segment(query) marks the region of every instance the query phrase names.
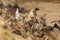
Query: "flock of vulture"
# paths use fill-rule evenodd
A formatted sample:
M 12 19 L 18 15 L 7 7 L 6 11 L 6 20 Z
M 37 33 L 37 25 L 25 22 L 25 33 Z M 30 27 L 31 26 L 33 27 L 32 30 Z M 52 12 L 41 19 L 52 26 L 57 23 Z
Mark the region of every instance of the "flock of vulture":
M 19 7 L 18 4 L 15 4 L 15 5 L 10 5 L 10 4 L 6 6 L 3 5 L 3 3 L 0 4 L 0 16 L 2 16 L 4 18 L 5 24 L 3 27 L 4 29 L 6 29 L 6 30 L 12 30 L 12 33 L 17 34 L 17 35 L 21 35 L 23 38 L 25 38 L 25 39 L 27 38 L 30 37 L 31 39 L 28 39 L 28 40 L 36 40 L 36 37 L 38 37 L 38 38 L 43 38 L 43 40 L 57 40 L 54 38 L 54 36 L 51 36 L 50 32 L 53 32 L 54 31 L 54 29 L 57 29 L 60 30 L 60 27 L 56 24 L 59 23 L 60 24 L 60 20 L 57 21 L 53 21 L 51 23 L 54 23 L 55 22 L 54 26 L 53 27 L 52 26 L 48 26 L 46 25 L 46 19 L 44 18 L 47 14 L 44 14 L 44 16 L 37 18 L 37 11 L 41 10 L 39 8 L 34 8 L 30 10 L 27 10 L 26 8 L 23 7 Z M 5 12 L 3 12 L 3 9 L 6 8 L 7 10 L 6 13 Z M 49 39 L 49 37 L 53 39 Z M 50 36 L 47 36 L 47 35 L 50 35 Z M 58 22 L 56 23 L 56 22 Z

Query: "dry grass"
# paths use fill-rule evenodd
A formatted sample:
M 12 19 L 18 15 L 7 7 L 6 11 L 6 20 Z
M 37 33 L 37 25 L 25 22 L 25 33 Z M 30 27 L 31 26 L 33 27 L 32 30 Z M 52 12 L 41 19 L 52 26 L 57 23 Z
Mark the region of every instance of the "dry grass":
M 44 18 L 48 19 L 46 21 L 48 26 L 53 26 L 53 24 L 51 24 L 51 21 L 58 20 L 60 20 L 60 3 L 53 3 L 49 2 L 51 3 L 43 2 L 24 2 L 26 3 L 22 3 L 21 6 L 25 7 L 27 9 L 31 10 L 32 8 L 39 7 L 40 9 L 37 13 L 38 17 L 37 15 L 37 18 L 44 15 L 46 12 L 47 16 Z M 12 29 L 5 30 L 7 29 L 2 28 L 4 24 L 5 26 L 5 21 L 4 21 L 3 17 L 0 16 L 0 40 L 31 40 L 29 39 L 28 38 L 31 38 L 29 36 L 32 36 L 31 35 L 28 31 L 28 35 L 29 35 L 28 37 L 27 39 L 26 39 L 19 35 L 13 34 L 11 30 Z M 60 31 L 60 30 L 56 29 L 55 29 L 51 32 L 47 30 L 46 32 L 44 37 L 42 38 L 35 37 L 37 38 L 35 39 L 40 40 L 45 40 L 43 38 L 45 38 L 47 39 L 47 38 L 49 38 L 51 38 L 47 40 L 60 40 L 60 33 L 59 35 Z M 8 1 L 4 2 L 6 1 L 3 1 L 4 5 L 6 3 L 10 3 Z M 48 37 L 46 38 L 45 35 L 46 36 Z M 12 3 L 14 3 L 13 1 Z M 20 6 L 20 5 L 19 4 L 19 6 Z M 3 11 L 3 10 L 2 9 L 2 11 Z M 4 10 L 4 12 L 5 12 L 5 11 Z M 18 24 L 19 26 L 19 23 Z M 59 25 L 60 25 L 60 24 L 59 23 Z M 21 26 L 21 25 L 20 24 L 20 26 Z

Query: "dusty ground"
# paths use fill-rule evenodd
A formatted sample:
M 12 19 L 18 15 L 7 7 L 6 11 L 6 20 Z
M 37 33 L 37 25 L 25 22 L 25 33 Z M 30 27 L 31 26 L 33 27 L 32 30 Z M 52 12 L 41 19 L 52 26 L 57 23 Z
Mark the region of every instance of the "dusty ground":
M 51 3 L 45 2 L 26 2 L 21 5 L 22 6 L 28 8 L 26 9 L 31 9 L 35 7 L 39 7 L 41 9 L 39 10 L 41 11 L 37 12 L 38 16 L 41 16 L 45 14 L 46 12 L 47 16 L 45 18 L 47 19 L 46 23 L 47 21 L 47 25 L 49 25 L 53 26 L 53 24 L 51 24 L 51 21 L 56 20 L 60 20 L 60 3 L 55 3 L 49 2 Z M 4 25 L 4 21 L 2 17 L 0 17 L 0 40 L 5 40 L 7 39 L 3 39 L 1 38 L 5 38 L 3 37 L 7 35 L 3 35 L 5 30 L 1 27 Z M 21 37 L 21 36 L 10 33 L 8 30 L 7 33 L 8 31 L 10 35 L 6 36 L 10 38 L 12 38 L 8 36 L 10 36 L 14 37 L 16 40 L 27 40 Z M 60 40 L 59 37 L 60 39 L 60 35 L 58 38 L 58 40 Z M 9 38 L 8 40 L 10 40 Z M 14 40 L 14 39 L 13 38 L 13 40 Z

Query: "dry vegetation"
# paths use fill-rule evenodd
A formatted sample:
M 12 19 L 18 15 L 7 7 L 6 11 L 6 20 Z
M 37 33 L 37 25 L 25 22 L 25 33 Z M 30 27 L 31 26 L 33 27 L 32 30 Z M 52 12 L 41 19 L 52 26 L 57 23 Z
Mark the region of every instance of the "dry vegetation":
M 54 1 L 47 2 L 43 1 L 45 2 L 41 1 L 26 1 L 28 2 L 24 1 L 23 2 L 18 0 L 17 1 L 13 0 L 1 0 L 0 5 L 0 40 L 60 40 L 60 3 L 57 3 L 60 1 L 56 1 L 52 2 Z M 19 15 L 17 19 L 16 18 L 17 15 L 15 15 L 16 11 L 16 9 L 20 11 L 18 13 Z M 34 14 L 29 14 L 32 12 Z M 2 2 L 2 6 L 1 4 Z M 15 5 L 16 4 L 18 5 Z

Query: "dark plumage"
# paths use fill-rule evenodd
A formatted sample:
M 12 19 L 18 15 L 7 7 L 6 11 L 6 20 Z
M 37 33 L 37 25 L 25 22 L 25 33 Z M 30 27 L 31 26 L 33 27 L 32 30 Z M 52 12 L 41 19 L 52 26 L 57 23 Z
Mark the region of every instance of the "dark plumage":
M 13 5 L 9 4 L 8 3 L 8 7 L 11 8 L 19 8 L 18 4 Z
M 53 27 L 49 26 L 46 28 L 51 31 L 53 31 Z
M 19 30 L 16 30 L 12 32 L 16 34 L 18 35 L 21 35 L 21 32 Z
M 53 27 L 56 28 L 58 28 L 58 25 L 55 23 Z
M 24 8 L 25 7 L 20 7 L 19 10 L 20 13 L 24 14 L 29 11 Z
M 34 9 L 38 11 L 39 9 L 40 8 L 36 8 Z
M 0 8 L 2 8 L 3 4 L 1 2 L 0 4 Z
M 2 15 L 2 12 L 0 12 L 0 15 Z
M 53 27 L 54 28 L 56 28 L 60 30 L 60 27 L 55 23 Z

